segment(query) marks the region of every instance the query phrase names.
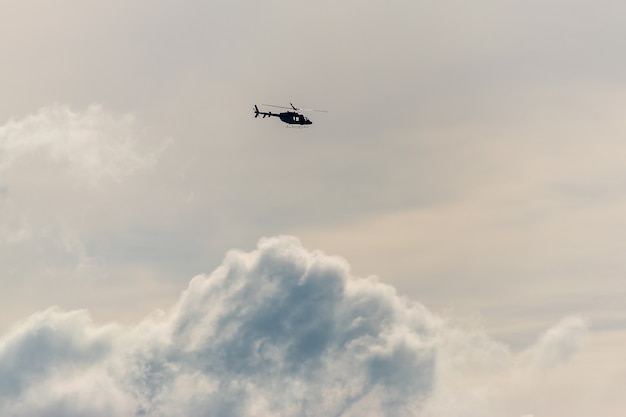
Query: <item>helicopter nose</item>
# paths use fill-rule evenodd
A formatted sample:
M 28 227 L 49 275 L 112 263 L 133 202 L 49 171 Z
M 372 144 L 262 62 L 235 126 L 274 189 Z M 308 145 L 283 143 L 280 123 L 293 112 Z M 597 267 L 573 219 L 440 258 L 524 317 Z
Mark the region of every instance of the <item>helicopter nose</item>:
M 306 124 L 309 125 L 313 124 L 312 123 L 310 120 L 306 120 Z

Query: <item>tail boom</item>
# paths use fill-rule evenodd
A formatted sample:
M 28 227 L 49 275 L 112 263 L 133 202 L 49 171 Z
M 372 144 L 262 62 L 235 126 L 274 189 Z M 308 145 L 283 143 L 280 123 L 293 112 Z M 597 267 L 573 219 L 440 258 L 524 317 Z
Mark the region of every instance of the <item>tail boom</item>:
M 253 117 L 257 118 L 260 115 L 262 115 L 264 119 L 266 117 L 278 116 L 276 117 L 280 116 L 271 112 L 263 112 L 258 109 L 257 105 L 254 105 L 254 112 L 255 116 Z

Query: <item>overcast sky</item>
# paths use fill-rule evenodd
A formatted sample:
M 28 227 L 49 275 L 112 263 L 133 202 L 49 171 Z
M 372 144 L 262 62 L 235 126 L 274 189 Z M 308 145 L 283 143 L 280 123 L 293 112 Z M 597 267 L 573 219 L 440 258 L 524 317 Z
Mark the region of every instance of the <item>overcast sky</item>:
M 626 58 L 623 53 L 625 4 L 615 1 L 441 1 L 333 2 L 154 0 L 92 2 L 72 1 L 8 0 L 0 16 L 2 64 L 0 82 L 0 405 L 3 415 L 278 415 L 467 416 L 620 415 L 626 405 L 619 391 L 625 385 L 626 302 Z M 288 129 L 276 119 L 254 119 L 252 106 L 290 104 L 329 111 L 309 114 L 314 124 L 306 129 Z M 251 346 L 267 346 L 247 369 L 238 369 L 224 353 L 233 350 L 249 359 Z M 357 338 L 347 320 L 373 322 L 372 327 Z M 168 370 L 158 378 L 144 370 L 156 363 Z M 293 386 L 286 393 L 259 380 L 283 385 L 285 377 Z M 97 379 L 110 380 L 111 390 L 102 392 Z M 301 317 L 311 317 L 310 332 L 302 330 Z M 179 331 L 184 320 L 194 321 L 193 330 Z M 317 300 L 336 314 L 308 305 Z M 312 267 L 315 285 L 303 285 Z M 293 286 L 290 273 L 301 278 L 302 288 Z M 198 376 L 188 371 L 196 362 L 203 368 Z M 32 368 L 29 355 L 44 358 Z M 49 371 L 50 363 L 60 363 L 60 371 Z M 250 310 L 269 320 L 257 322 Z M 285 279 L 265 281 L 272 273 Z M 355 302 L 354 287 L 363 292 Z

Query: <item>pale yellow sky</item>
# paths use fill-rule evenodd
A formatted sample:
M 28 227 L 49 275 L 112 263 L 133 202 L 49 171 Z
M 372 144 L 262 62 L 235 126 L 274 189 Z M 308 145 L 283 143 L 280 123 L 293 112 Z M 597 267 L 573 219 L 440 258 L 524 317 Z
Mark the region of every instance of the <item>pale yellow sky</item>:
M 98 323 L 120 322 L 132 326 L 157 309 L 170 309 L 193 276 L 214 270 L 229 249 L 252 250 L 263 236 L 296 235 L 306 248 L 344 257 L 358 276 L 374 275 L 408 298 L 453 322 L 471 317 L 491 337 L 517 354 L 532 346 L 544 331 L 570 316 L 583 317 L 589 326 L 575 366 L 556 373 L 542 411 L 569 414 L 559 382 L 590 372 L 593 361 L 605 360 L 622 367 L 617 346 L 626 344 L 625 296 L 626 188 L 625 59 L 619 52 L 626 33 L 622 20 L 626 6 L 619 2 L 540 1 L 349 2 L 217 1 L 53 2 L 8 1 L 0 17 L 2 62 L 0 73 L 0 195 L 0 331 L 49 306 L 87 310 Z M 598 415 L 618 415 L 619 398 L 612 387 L 626 384 L 624 370 L 596 369 L 591 392 L 576 416 L 590 415 L 594 402 L 604 404 Z M 264 103 L 328 109 L 330 113 L 309 115 L 314 123 L 309 129 L 286 129 L 275 119 L 253 119 L 252 105 Z M 533 410 L 520 410 L 520 414 L 541 415 Z

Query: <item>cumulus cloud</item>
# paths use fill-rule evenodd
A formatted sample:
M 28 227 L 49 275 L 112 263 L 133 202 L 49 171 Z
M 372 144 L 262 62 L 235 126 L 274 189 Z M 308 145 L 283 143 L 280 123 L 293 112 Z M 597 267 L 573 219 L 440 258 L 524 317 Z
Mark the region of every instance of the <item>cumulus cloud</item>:
M 257 249 L 251 252 L 231 251 L 214 273 L 195 277 L 170 311 L 156 314 L 133 327 L 94 325 L 85 311 L 48 310 L 30 317 L 0 338 L 0 414 L 11 416 L 72 416 L 77 415 L 112 416 L 383 416 L 420 415 L 422 410 L 448 410 L 441 401 L 450 402 L 452 397 L 437 394 L 443 387 L 451 393 L 448 379 L 471 366 L 504 367 L 496 362 L 510 360 L 508 350 L 483 336 L 453 328 L 421 305 L 399 297 L 393 288 L 373 278 L 351 277 L 348 264 L 343 259 L 305 250 L 296 238 L 281 237 L 261 240 Z M 538 344 L 537 350 L 563 344 L 553 331 Z M 437 406 L 427 405 L 435 399 Z

